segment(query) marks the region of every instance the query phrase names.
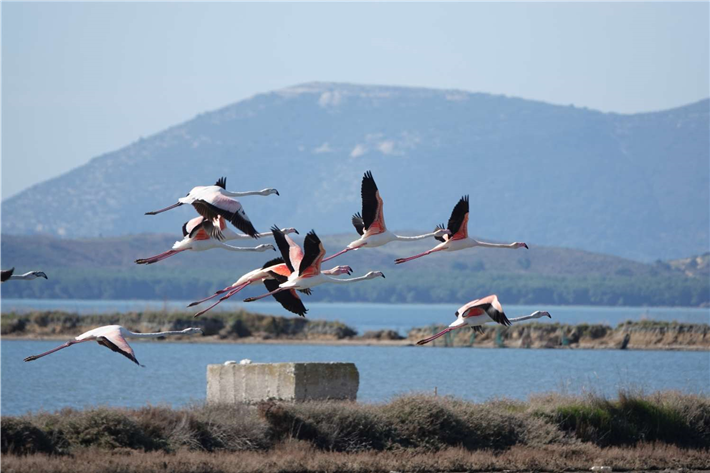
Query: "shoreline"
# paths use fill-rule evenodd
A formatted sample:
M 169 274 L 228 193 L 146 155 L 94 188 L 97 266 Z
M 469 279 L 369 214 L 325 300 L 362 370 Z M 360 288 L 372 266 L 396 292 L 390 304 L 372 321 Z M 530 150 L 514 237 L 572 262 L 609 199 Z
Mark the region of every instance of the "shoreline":
M 410 339 L 398 340 L 342 339 L 270 339 L 255 337 L 232 339 L 224 339 L 214 336 L 204 336 L 199 338 L 166 338 L 162 340 L 151 339 L 153 340 L 131 339 L 131 344 L 138 343 L 175 343 L 198 344 L 224 344 L 247 345 L 300 345 L 323 346 L 363 346 L 386 347 L 417 347 L 416 341 Z M 580 344 L 573 346 L 532 347 L 514 346 L 505 346 L 499 347 L 491 343 L 487 343 L 469 347 L 445 347 L 430 345 L 420 347 L 424 349 L 429 347 L 444 348 L 462 348 L 540 350 L 603 350 L 616 351 L 621 349 L 617 347 L 588 344 Z M 710 347 L 696 346 L 672 345 L 653 346 L 653 347 L 629 345 L 625 350 L 630 351 L 686 351 L 703 352 L 710 351 Z M 1 335 L 0 340 L 5 341 L 54 341 L 63 342 L 72 338 L 60 335 L 44 335 L 40 336 L 28 335 L 23 336 Z

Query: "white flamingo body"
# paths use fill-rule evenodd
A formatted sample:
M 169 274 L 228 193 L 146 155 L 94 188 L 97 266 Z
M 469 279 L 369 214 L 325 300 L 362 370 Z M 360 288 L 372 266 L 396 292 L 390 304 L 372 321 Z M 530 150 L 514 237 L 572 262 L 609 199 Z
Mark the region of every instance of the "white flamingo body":
M 158 255 L 136 260 L 136 264 L 153 264 L 185 251 L 203 251 L 218 248 L 229 251 L 242 252 L 261 252 L 269 250 L 276 250 L 272 244 L 262 244 L 255 247 L 240 247 L 228 245 L 223 241 L 242 239 L 250 239 L 252 236 L 234 232 L 226 225 L 226 221 L 221 216 L 214 220 L 208 225 L 204 224 L 205 220 L 202 216 L 191 219 L 183 225 L 183 239 L 174 243 L 171 249 Z M 214 226 L 219 228 L 223 237 L 222 241 L 215 237 L 210 229 Z M 297 233 L 296 228 L 284 228 L 283 233 Z M 272 232 L 256 234 L 260 237 L 272 236 Z
M 219 227 L 211 224 L 211 222 L 221 216 L 238 228 L 254 238 L 258 238 L 258 233 L 246 214 L 240 202 L 232 198 L 253 195 L 262 195 L 279 194 L 276 189 L 268 188 L 261 191 L 237 192 L 226 191 L 226 178 L 222 177 L 212 186 L 196 186 L 184 197 L 179 198 L 177 203 L 160 210 L 148 212 L 145 215 L 155 215 L 183 205 L 192 205 L 199 214 L 205 218 L 205 222 L 210 224 L 209 228 L 211 235 L 219 240 L 223 239 L 222 233 Z
M 109 325 L 96 328 L 88 331 L 76 337 L 72 340 L 58 347 L 43 353 L 25 358 L 25 362 L 32 361 L 73 345 L 79 343 L 94 341 L 126 357 L 138 365 L 143 366 L 138 362 L 132 349 L 125 338 L 154 338 L 172 335 L 190 335 L 203 332 L 198 328 L 189 328 L 179 331 L 169 331 L 154 333 L 135 333 L 119 325 Z
M 458 309 L 455 314 L 457 319 L 450 324 L 447 328 L 428 338 L 418 341 L 417 344 L 422 345 L 434 340 L 453 330 L 459 329 L 466 326 L 470 326 L 476 331 L 480 333 L 484 330 L 480 326 L 491 322 L 506 326 L 529 319 L 545 317 L 552 317 L 548 312 L 537 311 L 529 315 L 511 319 L 507 318 L 496 295 L 491 295 L 481 299 L 477 299 L 466 304 Z
M 378 189 L 371 172 L 367 171 L 364 176 L 361 184 L 362 212 L 352 216 L 352 224 L 361 237 L 347 245 L 345 249 L 323 260 L 325 262 L 347 252 L 366 247 L 370 248 L 382 246 L 393 241 L 414 241 L 434 237 L 441 237 L 450 233 L 445 229 L 436 229 L 434 232 L 416 236 L 407 237 L 394 234 L 387 229 L 385 222 L 383 209 L 384 205 Z
M 458 251 L 468 248 L 477 247 L 498 248 L 509 249 L 528 248 L 527 244 L 522 242 L 515 242 L 508 244 L 501 244 L 482 242 L 468 237 L 469 203 L 468 196 L 463 196 L 456 205 L 453 210 L 447 226 L 449 234 L 441 236 L 437 235 L 434 237 L 442 242 L 426 252 L 406 258 L 399 258 L 395 260 L 396 264 L 400 264 L 415 259 L 437 252 L 444 251 Z M 439 225 L 438 229 L 443 229 L 443 225 Z

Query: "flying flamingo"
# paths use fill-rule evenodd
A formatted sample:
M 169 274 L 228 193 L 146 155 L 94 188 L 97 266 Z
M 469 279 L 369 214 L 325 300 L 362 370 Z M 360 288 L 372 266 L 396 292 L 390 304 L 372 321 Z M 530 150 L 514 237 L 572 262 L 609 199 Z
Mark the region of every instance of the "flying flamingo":
M 386 229 L 383 211 L 383 202 L 371 172 L 367 171 L 363 177 L 361 186 L 362 208 L 362 216 L 359 212 L 352 216 L 352 223 L 356 230 L 361 236 L 358 240 L 353 241 L 343 250 L 323 260 L 325 262 L 347 252 L 367 246 L 369 248 L 382 246 L 393 241 L 414 241 L 432 237 L 442 237 L 449 234 L 448 230 L 438 228 L 432 233 L 408 237 L 397 235 Z
M 14 267 L 9 270 L 0 270 L 0 282 L 4 282 L 8 280 L 32 280 L 38 278 L 43 278 L 48 279 L 47 275 L 43 272 L 39 271 L 31 271 L 26 273 L 22 275 L 13 275 L 14 271 Z
M 253 247 L 238 247 L 225 244 L 223 241 L 239 239 L 247 239 L 252 238 L 248 235 L 236 233 L 227 227 L 225 220 L 220 216 L 212 222 L 205 221 L 204 217 L 199 216 L 185 223 L 182 228 L 184 238 L 173 245 L 172 249 L 160 254 L 143 259 L 139 259 L 135 261 L 138 264 L 152 264 L 161 261 L 174 255 L 187 250 L 198 251 L 203 251 L 215 248 L 220 248 L 231 251 L 261 252 L 270 249 L 276 250 L 272 244 L 264 244 Z M 220 241 L 211 236 L 211 226 L 219 224 L 224 240 Z M 286 228 L 281 230 L 285 233 L 298 233 L 295 228 Z M 258 233 L 259 237 L 271 236 L 272 232 L 267 233 Z
M 529 319 L 540 318 L 546 316 L 551 318 L 550 312 L 536 311 L 529 315 L 511 319 L 507 318 L 496 295 L 492 295 L 469 302 L 460 308 L 455 313 L 457 320 L 449 325 L 449 327 L 430 337 L 417 342 L 418 345 L 422 345 L 438 338 L 451 331 L 467 326 L 471 326 L 473 330 L 479 333 L 483 333 L 482 325 L 490 322 L 494 322 L 506 326 Z
M 270 292 L 278 288 L 279 284 L 286 281 L 293 271 L 290 261 L 287 263 L 280 257 L 267 262 L 263 267 L 254 270 L 244 275 L 231 285 L 216 292 L 212 296 L 190 303 L 189 308 L 226 293 L 215 303 L 195 314 L 195 318 L 201 315 L 236 294 L 249 285 L 254 283 L 263 282 Z M 307 311 L 296 291 L 289 291 L 284 293 L 278 292 L 274 297 L 285 309 L 304 317 Z M 334 276 L 344 274 L 351 274 L 352 270 L 349 266 L 337 266 L 322 272 Z M 287 245 L 292 241 L 286 234 L 274 226 L 272 230 L 278 245 L 279 239 L 283 239 Z M 310 294 L 310 290 L 306 289 L 300 292 Z
M 318 285 L 326 283 L 345 284 L 381 277 L 385 277 L 383 273 L 378 271 L 372 271 L 363 276 L 349 279 L 338 279 L 326 276 L 320 268 L 323 257 L 326 252 L 315 232 L 311 230 L 307 235 L 304 241 L 305 252 L 296 244 L 291 241 L 285 244 L 276 236 L 278 232 L 274 231 L 275 239 L 286 263 L 291 271 L 287 281 L 280 284 L 278 288 L 260 296 L 247 298 L 243 302 L 250 302 L 289 290 L 307 290 Z
M 80 343 L 94 341 L 103 346 L 126 357 L 138 365 L 142 366 L 136 358 L 132 349 L 125 338 L 154 338 L 172 335 L 189 335 L 203 332 L 200 328 L 189 328 L 179 331 L 170 331 L 155 333 L 135 333 L 119 325 L 109 325 L 93 329 L 80 335 L 58 347 L 38 355 L 29 356 L 23 360 L 26 362 L 32 361 L 73 345 Z
M 432 249 L 420 254 L 406 258 L 399 258 L 395 260 L 396 264 L 400 264 L 435 252 L 444 251 L 455 251 L 478 246 L 482 247 L 516 249 L 524 247 L 528 248 L 527 243 L 517 242 L 506 244 L 498 244 L 482 242 L 476 240 L 468 237 L 469 201 L 468 195 L 461 198 L 454 208 L 448 222 L 448 229 L 451 235 L 438 236 L 434 238 L 442 242 Z M 443 229 L 443 225 L 438 225 L 437 229 Z
M 237 228 L 252 237 L 257 238 L 258 234 L 239 202 L 231 197 L 242 197 L 252 195 L 259 195 L 266 196 L 272 194 L 280 195 L 276 189 L 268 188 L 260 191 L 238 192 L 230 192 L 226 190 L 226 178 L 222 177 L 212 186 L 202 186 L 194 187 L 185 197 L 179 198 L 177 203 L 156 211 L 146 212 L 146 215 L 155 215 L 180 206 L 184 204 L 191 204 L 207 221 L 212 221 L 219 216 L 223 217 Z M 219 240 L 223 239 L 221 231 L 216 225 L 210 228 L 213 237 Z

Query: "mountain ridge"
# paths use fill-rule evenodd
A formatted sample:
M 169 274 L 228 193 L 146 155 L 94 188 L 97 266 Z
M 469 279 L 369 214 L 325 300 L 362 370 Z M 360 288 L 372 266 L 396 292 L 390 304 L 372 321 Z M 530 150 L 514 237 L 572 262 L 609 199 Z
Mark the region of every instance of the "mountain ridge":
M 209 112 L 95 158 L 84 165 L 3 201 L 3 234 L 47 233 L 67 237 L 175 231 L 190 216 L 177 210 L 157 217 L 143 217 L 142 212 L 167 205 L 196 185 L 208 184 L 225 174 L 230 188 L 244 190 L 278 187 L 284 198 L 244 198 L 243 205 L 261 232 L 277 220 L 282 225 L 313 228 L 328 233 L 349 231 L 349 216 L 359 209 L 359 187 L 362 171 L 372 169 L 385 201 L 388 224 L 393 230 L 413 227 L 415 218 L 425 232 L 446 219 L 461 194 L 472 194 L 471 231 L 492 239 L 582 248 L 647 261 L 675 258 L 705 251 L 709 240 L 707 226 L 708 150 L 701 147 L 708 141 L 708 99 L 665 111 L 626 115 L 496 95 L 450 90 L 312 82 L 250 97 Z

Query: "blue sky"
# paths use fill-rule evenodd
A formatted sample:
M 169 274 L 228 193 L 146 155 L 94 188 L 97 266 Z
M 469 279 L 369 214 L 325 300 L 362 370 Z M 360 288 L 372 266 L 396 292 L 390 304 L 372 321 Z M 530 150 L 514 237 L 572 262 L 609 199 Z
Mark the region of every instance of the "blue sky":
M 127 3 L 2 3 L 2 198 L 6 198 L 35 183 L 54 177 L 96 157 L 197 115 L 259 93 L 313 80 L 462 89 L 493 93 L 622 113 L 667 109 L 709 97 L 709 3 L 546 3 L 542 4 L 486 3 L 425 4 Z

